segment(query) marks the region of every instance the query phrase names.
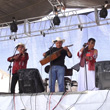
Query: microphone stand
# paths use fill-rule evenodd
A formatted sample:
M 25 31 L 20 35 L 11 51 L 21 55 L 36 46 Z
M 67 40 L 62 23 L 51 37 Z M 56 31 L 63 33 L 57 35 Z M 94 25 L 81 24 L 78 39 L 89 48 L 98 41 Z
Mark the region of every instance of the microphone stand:
M 11 67 L 12 62 L 13 61 L 11 61 L 8 67 L 9 75 L 9 92 L 11 92 L 11 83 L 10 85 L 11 81 L 11 75 L 12 65 Z M 12 58 L 13 58 L 17 50 L 17 48 L 15 48 L 15 50 Z
M 86 60 L 86 49 L 89 47 L 85 47 L 87 48 L 84 48 L 84 61 L 85 65 L 84 63 L 85 67 L 84 65 L 85 69 L 85 73 L 86 85 L 86 90 L 88 90 L 88 84 L 87 77 L 87 73 Z
M 50 81 L 51 87 L 50 85 L 50 90 L 52 90 L 52 68 L 51 70 L 52 64 L 51 63 L 52 59 L 51 54 L 52 56 L 52 50 L 55 43 L 54 41 L 52 45 L 49 49 L 50 53 Z

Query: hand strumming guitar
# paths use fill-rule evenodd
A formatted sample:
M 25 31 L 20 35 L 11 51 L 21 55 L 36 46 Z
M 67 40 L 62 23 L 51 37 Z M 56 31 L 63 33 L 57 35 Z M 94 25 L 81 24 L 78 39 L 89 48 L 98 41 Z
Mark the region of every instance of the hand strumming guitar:
M 70 57 L 72 57 L 72 55 L 67 46 L 63 47 L 63 49 L 67 51 L 67 55 Z

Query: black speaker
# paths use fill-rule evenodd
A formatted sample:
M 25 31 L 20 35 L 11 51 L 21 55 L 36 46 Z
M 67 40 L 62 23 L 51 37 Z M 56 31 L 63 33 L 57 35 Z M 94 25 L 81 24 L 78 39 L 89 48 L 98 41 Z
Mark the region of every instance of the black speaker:
M 19 77 L 19 92 L 22 93 L 37 93 L 44 92 L 44 87 L 42 79 L 38 70 L 39 69 L 22 69 L 18 71 Z
M 96 87 L 97 87 L 102 90 L 105 89 L 110 89 L 110 61 L 99 61 L 101 62 L 97 62 L 95 66 L 95 83 Z

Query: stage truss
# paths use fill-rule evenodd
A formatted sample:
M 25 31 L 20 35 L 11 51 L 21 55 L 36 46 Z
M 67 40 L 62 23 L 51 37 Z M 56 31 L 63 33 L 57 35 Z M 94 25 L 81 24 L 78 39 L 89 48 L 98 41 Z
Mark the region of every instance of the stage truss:
M 53 21 L 54 14 L 51 14 L 43 16 L 31 18 L 26 19 L 17 21 L 17 23 L 23 22 L 23 24 L 18 24 L 18 29 L 17 33 L 11 33 L 10 28 L 10 24 L 11 22 L 4 23 L 0 24 L 1 25 L 0 32 L 0 41 L 3 41 L 12 40 L 30 37 L 41 36 L 45 37 L 47 34 L 51 34 L 56 33 L 68 31 L 75 30 L 79 29 L 81 31 L 85 28 L 96 27 L 94 26 L 109 25 L 110 23 L 110 18 L 109 14 L 108 17 L 104 19 L 99 17 L 99 10 L 101 9 L 94 7 L 96 8 L 83 9 L 68 11 L 67 12 L 63 11 L 59 12 L 59 14 L 58 14 L 61 21 L 61 24 L 58 26 L 54 26 Z M 92 12 L 94 16 L 93 18 L 91 18 L 87 15 Z M 86 19 L 89 19 L 87 20 L 85 20 L 81 17 L 84 16 L 85 16 Z M 77 19 L 77 23 L 73 21 L 75 20 L 73 19 Z

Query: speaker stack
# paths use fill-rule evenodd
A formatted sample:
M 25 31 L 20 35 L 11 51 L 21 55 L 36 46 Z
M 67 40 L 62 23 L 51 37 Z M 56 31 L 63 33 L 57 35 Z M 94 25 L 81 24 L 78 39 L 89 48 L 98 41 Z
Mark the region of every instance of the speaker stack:
M 95 66 L 95 83 L 96 87 L 97 87 L 102 90 L 105 89 L 110 89 L 110 61 L 99 61 L 101 62 L 97 62 Z
M 37 93 L 44 92 L 44 87 L 42 79 L 38 70 L 39 69 L 22 69 L 18 71 L 19 77 L 19 92 L 22 93 Z

